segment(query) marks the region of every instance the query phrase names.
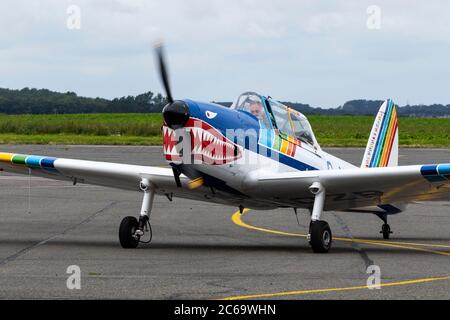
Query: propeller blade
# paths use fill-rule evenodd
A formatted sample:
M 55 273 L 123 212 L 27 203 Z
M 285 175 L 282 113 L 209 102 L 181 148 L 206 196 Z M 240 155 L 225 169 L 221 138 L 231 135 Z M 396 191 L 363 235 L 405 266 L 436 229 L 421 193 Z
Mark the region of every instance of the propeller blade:
M 167 98 L 169 103 L 171 103 L 174 101 L 172 97 L 171 91 L 169 83 L 168 74 L 165 60 L 164 55 L 164 51 L 162 43 L 159 43 L 155 45 L 155 49 L 157 57 L 160 76 L 166 93 Z

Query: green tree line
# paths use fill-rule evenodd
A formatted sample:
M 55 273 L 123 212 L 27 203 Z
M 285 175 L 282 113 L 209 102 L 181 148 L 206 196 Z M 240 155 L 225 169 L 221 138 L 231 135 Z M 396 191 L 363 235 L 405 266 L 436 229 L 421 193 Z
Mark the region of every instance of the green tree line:
M 13 90 L 0 88 L 0 114 L 74 114 L 97 113 L 160 113 L 168 100 L 159 93 L 156 94 L 150 91 L 136 96 L 127 96 L 111 99 L 82 97 L 73 92 L 60 93 L 44 89 L 25 88 L 20 90 Z M 320 107 L 314 107 L 307 104 L 295 102 L 283 102 L 307 115 L 375 115 L 383 102 L 380 100 L 368 100 L 360 99 L 358 100 L 351 100 L 342 105 L 335 108 L 324 109 Z M 431 105 L 409 105 L 398 108 L 398 114 L 402 116 L 425 117 L 450 117 L 450 105 L 435 104 Z M 217 102 L 227 107 L 231 105 L 231 102 Z
M 150 91 L 136 96 L 130 96 L 112 99 L 94 98 L 81 97 L 73 92 L 60 93 L 44 89 L 24 88 L 20 90 L 15 90 L 0 88 L 0 113 L 7 114 L 68 114 L 91 113 L 131 113 L 154 112 L 160 112 L 167 102 L 165 97 L 160 94 L 156 94 Z

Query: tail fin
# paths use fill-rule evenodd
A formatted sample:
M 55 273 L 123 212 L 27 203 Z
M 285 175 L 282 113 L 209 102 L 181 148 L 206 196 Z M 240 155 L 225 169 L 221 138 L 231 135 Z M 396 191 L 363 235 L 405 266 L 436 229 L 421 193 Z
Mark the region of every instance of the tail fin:
M 398 164 L 398 123 L 396 106 L 392 100 L 388 99 L 381 105 L 372 128 L 361 166 L 363 168 L 397 166 Z

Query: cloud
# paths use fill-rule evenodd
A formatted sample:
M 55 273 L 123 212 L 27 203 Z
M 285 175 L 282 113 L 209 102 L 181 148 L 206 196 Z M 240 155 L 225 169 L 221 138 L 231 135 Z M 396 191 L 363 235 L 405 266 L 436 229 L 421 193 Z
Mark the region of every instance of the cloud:
M 393 95 L 411 103 L 450 102 L 450 94 L 446 88 L 448 69 L 450 21 L 447 17 L 450 7 L 450 2 L 442 0 L 423 1 L 415 0 L 392 1 L 340 0 L 330 2 L 287 0 L 274 1 L 174 0 L 167 1 L 145 0 L 53 0 L 43 1 L 7 0 L 0 3 L 0 87 L 45 86 L 53 90 L 74 91 L 82 95 L 112 97 L 161 90 L 152 55 L 152 43 L 161 38 L 165 39 L 170 65 L 171 79 L 176 97 L 189 97 L 204 100 L 233 100 L 241 91 L 254 90 L 285 100 L 300 101 L 326 107 L 336 106 L 354 97 L 382 98 Z M 365 9 L 374 3 L 381 8 L 381 30 L 369 30 L 366 25 L 368 15 Z M 78 5 L 81 10 L 81 30 L 68 30 L 66 26 L 68 5 Z

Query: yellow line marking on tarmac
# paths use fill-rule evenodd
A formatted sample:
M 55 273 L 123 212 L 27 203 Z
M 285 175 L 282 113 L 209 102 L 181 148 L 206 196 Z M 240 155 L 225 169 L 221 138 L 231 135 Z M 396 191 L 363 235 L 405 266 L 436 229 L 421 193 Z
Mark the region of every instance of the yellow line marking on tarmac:
M 386 241 L 381 242 L 383 243 L 390 244 L 396 245 L 397 244 L 402 245 L 406 245 L 421 246 L 428 247 L 445 248 L 449 248 L 450 250 L 450 245 L 431 244 L 419 243 L 405 242 L 395 241 L 397 242 Z M 376 240 L 365 240 L 368 241 L 378 241 Z
M 334 240 L 349 242 L 361 243 L 379 245 L 400 248 L 422 251 L 449 256 L 450 256 L 450 253 L 446 252 L 418 248 L 406 246 L 404 245 L 422 246 L 431 247 L 450 248 L 450 246 L 444 245 L 429 244 L 406 242 L 380 241 L 367 239 L 349 238 L 337 237 L 333 237 L 333 241 Z M 300 237 L 306 237 L 306 234 L 294 233 L 287 232 L 270 229 L 263 228 L 250 225 L 242 221 L 240 212 L 238 211 L 233 214 L 231 218 L 233 223 L 237 225 L 245 228 L 259 231 L 263 232 L 276 234 L 280 235 Z M 244 209 L 243 215 L 250 210 Z
M 335 237 L 334 240 L 380 246 L 384 246 L 403 249 L 420 251 L 447 256 L 450 256 L 449 252 L 440 251 L 414 247 L 415 246 L 422 246 L 435 247 L 450 248 L 450 246 L 407 242 L 383 242 L 365 239 L 358 239 Z M 293 295 L 298 295 L 316 293 L 324 293 L 328 292 L 345 291 L 369 289 L 366 285 L 364 286 L 357 286 L 334 288 L 329 288 L 305 290 L 258 294 L 234 296 L 223 298 L 223 300 L 229 300 L 252 299 L 268 297 L 275 297 Z M 288 236 L 301 237 L 306 237 L 306 234 L 293 233 L 281 231 L 258 227 L 245 223 L 240 217 L 250 210 L 246 209 L 245 208 L 241 216 L 239 210 L 233 214 L 231 218 L 232 222 L 241 227 L 253 230 L 275 234 Z M 425 278 L 395 282 L 383 283 L 379 285 L 382 287 L 389 287 L 414 284 L 436 281 L 450 280 L 450 276 L 445 276 L 441 277 L 437 277 Z
M 368 286 L 355 286 L 351 287 L 331 288 L 321 289 L 303 290 L 297 291 L 279 292 L 275 293 L 261 294 L 246 295 L 223 298 L 222 300 L 232 300 L 249 299 L 253 299 L 267 297 L 272 297 L 292 295 L 298 295 L 316 293 L 323 293 L 328 292 L 343 291 L 360 290 L 364 289 L 368 290 Z M 413 280 L 409 280 L 396 282 L 384 283 L 380 284 L 380 287 L 389 287 L 405 285 L 436 281 L 450 280 L 450 276 L 446 276 L 444 277 L 426 278 Z

